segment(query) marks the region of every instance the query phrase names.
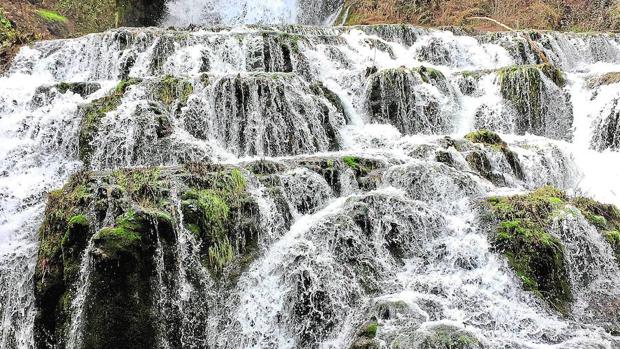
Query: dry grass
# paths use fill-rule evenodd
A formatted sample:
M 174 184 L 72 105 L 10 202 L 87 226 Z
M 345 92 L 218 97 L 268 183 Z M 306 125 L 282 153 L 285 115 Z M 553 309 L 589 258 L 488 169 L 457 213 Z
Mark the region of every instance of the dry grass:
M 594 1 L 582 0 L 348 0 L 347 2 L 351 9 L 347 24 L 406 23 L 427 26 L 468 26 L 483 30 L 502 30 L 498 26 L 485 22 L 468 20 L 473 16 L 484 16 L 493 18 L 515 29 L 543 29 L 584 31 L 597 30 L 620 30 L 620 1 L 598 0 Z

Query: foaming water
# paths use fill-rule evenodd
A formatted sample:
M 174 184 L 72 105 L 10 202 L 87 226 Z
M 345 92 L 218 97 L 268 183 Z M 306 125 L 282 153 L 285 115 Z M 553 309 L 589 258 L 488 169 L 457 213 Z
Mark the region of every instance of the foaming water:
M 593 303 L 618 297 L 617 293 L 594 292 L 599 287 L 612 291 L 620 286 L 610 247 L 583 217 L 568 214 L 553 225 L 567 247 L 573 290 L 578 293 L 572 318 L 564 318 L 523 287 L 503 256 L 492 251 L 478 205 L 487 196 L 526 192 L 550 184 L 574 194 L 583 194 L 620 205 L 620 157 L 611 128 L 620 98 L 620 84 L 593 86 L 591 78 L 619 70 L 620 47 L 616 36 L 544 33 L 540 39 L 553 62 L 565 71 L 566 85 L 545 76 L 531 51 L 520 52 L 524 39 L 520 33 L 475 36 L 402 26 L 353 27 L 349 28 L 282 26 L 169 30 L 157 28 L 122 29 L 70 40 L 42 42 L 23 49 L 0 84 L 0 348 L 32 348 L 35 309 L 32 279 L 36 265 L 37 231 L 43 219 L 47 192 L 59 187 L 81 167 L 101 172 L 125 167 L 174 166 L 190 162 L 242 165 L 262 158 L 283 166 L 272 177 L 244 172 L 260 218 L 259 256 L 242 271 L 234 287 L 216 295 L 217 283 L 198 260 L 198 242 L 184 226 L 180 198 L 173 187 L 176 260 L 167 266 L 159 240 L 156 279 L 162 332 L 179 330 L 181 347 L 221 346 L 235 348 L 343 348 L 351 344 L 369 315 L 392 314 L 382 319 L 377 339 L 390 348 L 408 342 L 414 349 L 440 328 L 472 335 L 487 347 L 536 348 L 615 347 L 618 339 L 605 332 L 605 309 L 593 309 Z M 302 23 L 297 1 L 230 2 L 170 1 L 168 24 Z M 113 92 L 119 94 L 116 107 L 104 110 L 88 144 L 94 148 L 87 158 L 80 154 L 85 106 Z M 74 300 L 69 346 L 79 347 L 81 306 L 88 297 L 88 248 L 81 267 L 78 295 Z M 506 153 L 461 139 L 466 133 L 484 127 L 499 131 L 511 151 Z M 502 85 L 502 68 L 513 65 L 527 68 L 511 90 Z M 515 102 L 526 98 L 545 107 L 523 110 Z M 60 82 L 89 82 L 74 91 L 64 89 Z M 119 81 L 135 78 L 125 89 L 116 89 Z M 578 257 L 585 249 L 592 255 L 586 263 Z M 586 283 L 580 275 L 586 273 L 595 278 Z M 274 185 L 282 200 L 273 200 Z M 162 347 L 172 346 L 162 338 Z
M 312 24 L 316 25 L 325 24 L 330 25 L 335 19 L 342 2 L 341 0 L 300 1 L 296 0 L 269 0 L 265 1 L 249 0 L 172 0 L 167 2 L 167 16 L 164 21 L 164 25 L 186 26 L 191 24 L 200 25 L 213 25 L 266 24 L 270 25 L 279 24 Z

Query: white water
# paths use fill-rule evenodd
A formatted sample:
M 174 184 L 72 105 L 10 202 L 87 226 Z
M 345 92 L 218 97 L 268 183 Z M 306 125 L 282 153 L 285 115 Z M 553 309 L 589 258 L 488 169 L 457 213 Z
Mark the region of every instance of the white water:
M 340 6 L 341 0 L 321 0 L 312 2 L 295 0 L 171 0 L 166 3 L 167 15 L 163 22 L 164 25 L 185 26 L 192 24 L 210 25 L 271 24 L 325 24 L 331 24 L 335 19 Z
M 301 346 L 299 335 L 314 324 L 290 315 L 297 298 L 295 277 L 311 282 L 310 293 L 324 291 L 332 309 L 317 308 L 334 322 L 334 328 L 312 338 L 325 347 L 345 348 L 372 305 L 386 300 L 406 302 L 410 310 L 398 321 L 381 322 L 379 337 L 388 346 L 409 327 L 419 336 L 441 323 L 470 331 L 488 347 L 548 348 L 614 347 L 618 342 L 582 313 L 575 323 L 546 308 L 536 297 L 524 291 L 502 257 L 491 252 L 485 231 L 477 225 L 474 203 L 486 195 L 518 192 L 549 184 L 620 206 L 620 152 L 609 150 L 599 152 L 590 148 L 596 119 L 607 116 L 611 101 L 620 98 L 620 84 L 589 90 L 584 81 L 594 74 L 619 70 L 620 50 L 616 37 L 606 38 L 597 55 L 588 44 L 594 39 L 551 34 L 546 38 L 561 50 L 549 55 L 567 72 L 568 84 L 564 89 L 572 101 L 574 138 L 571 142 L 530 135 L 501 134 L 523 162 L 525 181 L 508 177 L 506 186 L 495 185 L 472 172 L 460 152 L 450 148 L 462 169 L 449 168 L 423 153 L 435 154 L 444 135 L 403 135 L 394 126 L 372 122 L 368 110 L 366 68 L 437 67 L 449 78 L 449 96 L 430 83 L 420 88 L 426 98 L 417 102 L 426 105 L 436 97 L 442 114 L 450 118 L 450 133 L 455 139 L 476 128 L 476 113 L 483 104 L 489 105 L 492 119 L 511 124 L 494 74 L 481 78 L 479 95 L 467 96 L 459 91 L 458 74 L 464 70 L 494 69 L 522 62 L 499 44 L 519 40 L 508 36 L 495 41 L 455 35 L 449 32 L 410 29 L 417 38 L 412 44 L 397 27 L 336 29 L 326 28 L 239 28 L 216 31 L 201 29 L 182 36 L 160 29 L 133 29 L 129 46 L 122 49 L 111 32 L 68 41 L 40 43 L 23 50 L 7 76 L 0 78 L 0 292 L 0 348 L 31 348 L 34 316 L 32 282 L 37 244 L 36 232 L 43 215 L 46 192 L 62 185 L 81 164 L 77 159 L 78 106 L 105 94 L 118 81 L 119 63 L 129 56 L 137 57 L 129 75 L 149 79 L 166 74 L 189 77 L 197 87 L 176 120 L 168 143 L 138 143 L 134 137 L 152 132 L 133 120 L 136 107 L 146 105 L 147 82 L 131 87 L 118 111 L 111 111 L 103 121 L 107 128 L 97 137 L 98 151 L 93 169 L 141 165 L 169 165 L 203 158 L 234 163 L 251 158 L 272 156 L 286 162 L 308 156 L 339 156 L 353 154 L 383 160 L 390 164 L 378 191 L 365 192 L 354 185 L 338 198 L 320 176 L 304 168 L 287 172 L 289 205 L 304 193 L 318 206 L 306 215 L 297 214 L 288 232 L 271 234 L 265 243 L 263 254 L 240 279 L 234 298 L 240 301 L 226 306 L 232 313 L 208 315 L 228 317 L 233 325 L 226 330 L 199 339 L 241 348 L 292 348 Z M 243 151 L 244 144 L 224 134 L 225 126 L 215 127 L 223 120 L 216 88 L 239 74 L 251 86 L 276 86 L 285 90 L 285 97 L 256 95 L 249 98 L 250 112 L 245 116 L 259 126 L 271 120 L 266 101 L 284 101 L 296 129 L 305 129 L 303 140 L 315 137 L 316 142 L 304 144 L 294 152 L 257 147 L 259 152 Z M 298 31 L 300 56 L 293 54 L 292 73 L 264 73 L 274 67 L 253 65 L 249 53 L 261 49 L 272 31 Z M 337 152 L 329 148 L 324 131 L 303 123 L 321 117 L 318 105 L 327 101 L 310 93 L 308 80 L 319 80 L 342 99 L 351 120 L 345 127 L 332 105 L 327 114 L 338 127 L 343 146 Z M 355 252 L 380 272 L 374 293 L 366 294 L 358 283 L 363 274 L 342 260 L 329 236 L 349 236 L 360 250 Z M 85 99 L 68 91 L 41 105 L 31 103 L 37 87 L 62 81 L 99 80 L 103 88 Z M 357 202 L 369 199 L 375 228 L 370 238 L 345 223 Z M 207 292 L 183 288 L 174 291 L 179 309 L 206 305 L 214 296 Z M 399 238 L 410 251 L 400 264 L 385 249 L 390 223 L 403 227 Z M 261 6 L 242 14 L 238 4 L 218 14 L 222 23 L 261 22 Z M 179 248 L 179 284 L 187 286 L 184 263 L 194 263 L 191 236 L 182 227 Z M 284 143 L 291 130 L 274 121 L 272 139 L 262 133 L 249 133 L 258 145 L 264 136 L 272 144 Z M 290 2 L 272 6 L 269 21 L 292 22 Z M 173 50 L 161 55 L 162 65 L 152 69 L 153 54 L 164 38 L 174 41 Z M 209 86 L 200 86 L 198 72 L 203 56 L 209 60 Z M 266 199 L 260 204 L 262 216 L 273 221 L 273 204 Z M 619 280 L 610 277 L 607 296 L 618 297 Z M 579 243 L 600 248 L 600 236 L 589 236 Z M 193 333 L 200 324 L 187 317 L 181 326 Z M 495 161 L 496 171 L 507 172 L 503 163 Z M 618 270 L 596 269 L 605 276 Z M 429 46 L 441 48 L 438 55 Z M 203 123 L 193 120 L 199 114 Z

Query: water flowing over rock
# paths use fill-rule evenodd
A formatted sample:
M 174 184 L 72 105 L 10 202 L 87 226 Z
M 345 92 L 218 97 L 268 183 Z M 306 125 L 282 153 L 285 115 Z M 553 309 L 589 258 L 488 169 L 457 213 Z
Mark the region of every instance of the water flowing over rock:
M 620 204 L 617 110 L 620 86 L 611 73 L 619 71 L 620 39 L 614 34 L 504 33 L 469 35 L 459 31 L 388 25 L 349 27 L 297 26 L 289 23 L 313 24 L 338 10 L 339 2 L 209 2 L 173 1 L 167 22 L 178 25 L 180 10 L 194 23 L 288 23 L 274 26 L 159 28 L 124 28 L 68 40 L 39 42 L 21 50 L 0 85 L 0 349 L 73 348 L 609 348 L 618 347 L 620 212 L 611 204 Z M 542 62 L 528 40 L 536 42 L 551 62 Z
M 175 25 L 179 26 L 193 24 L 211 25 L 262 24 L 312 24 L 316 25 L 331 24 L 343 2 L 342 0 L 327 0 L 311 1 L 289 0 L 270 0 L 266 1 L 244 0 L 223 1 L 219 0 L 172 0 L 167 3 L 168 16 L 164 21 L 166 25 Z

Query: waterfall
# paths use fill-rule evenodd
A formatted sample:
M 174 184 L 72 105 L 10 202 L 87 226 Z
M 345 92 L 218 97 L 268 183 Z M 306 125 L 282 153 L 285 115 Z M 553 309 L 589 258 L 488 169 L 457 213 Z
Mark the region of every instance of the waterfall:
M 618 121 L 620 93 L 620 36 L 613 34 L 577 34 L 546 32 L 533 36 L 554 65 L 540 63 L 521 32 L 468 35 L 455 31 L 391 25 L 348 27 L 307 27 L 337 10 L 340 2 L 255 1 L 169 1 L 166 25 L 209 24 L 184 28 L 123 28 L 67 40 L 38 42 L 22 49 L 0 81 L 0 349 L 117 347 L 198 348 L 388 348 L 425 348 L 458 343 L 464 348 L 618 348 L 620 282 L 616 253 L 594 222 L 568 200 L 549 219 L 549 235 L 561 242 L 572 301 L 563 313 L 526 285 L 507 257 L 495 248 L 485 203 L 489 198 L 523 194 L 550 184 L 570 195 L 586 195 L 604 203 L 620 205 L 620 162 Z M 501 139 L 491 143 L 464 136 L 482 127 L 495 131 Z
M 207 24 L 211 25 L 218 24 L 227 25 L 250 24 L 322 24 L 329 15 L 333 18 L 341 5 L 342 1 L 338 0 L 305 1 L 291 0 L 271 0 L 267 1 L 241 0 L 226 1 L 218 0 L 172 0 L 167 3 L 168 16 L 163 23 L 167 25 L 183 26 L 191 24 Z

